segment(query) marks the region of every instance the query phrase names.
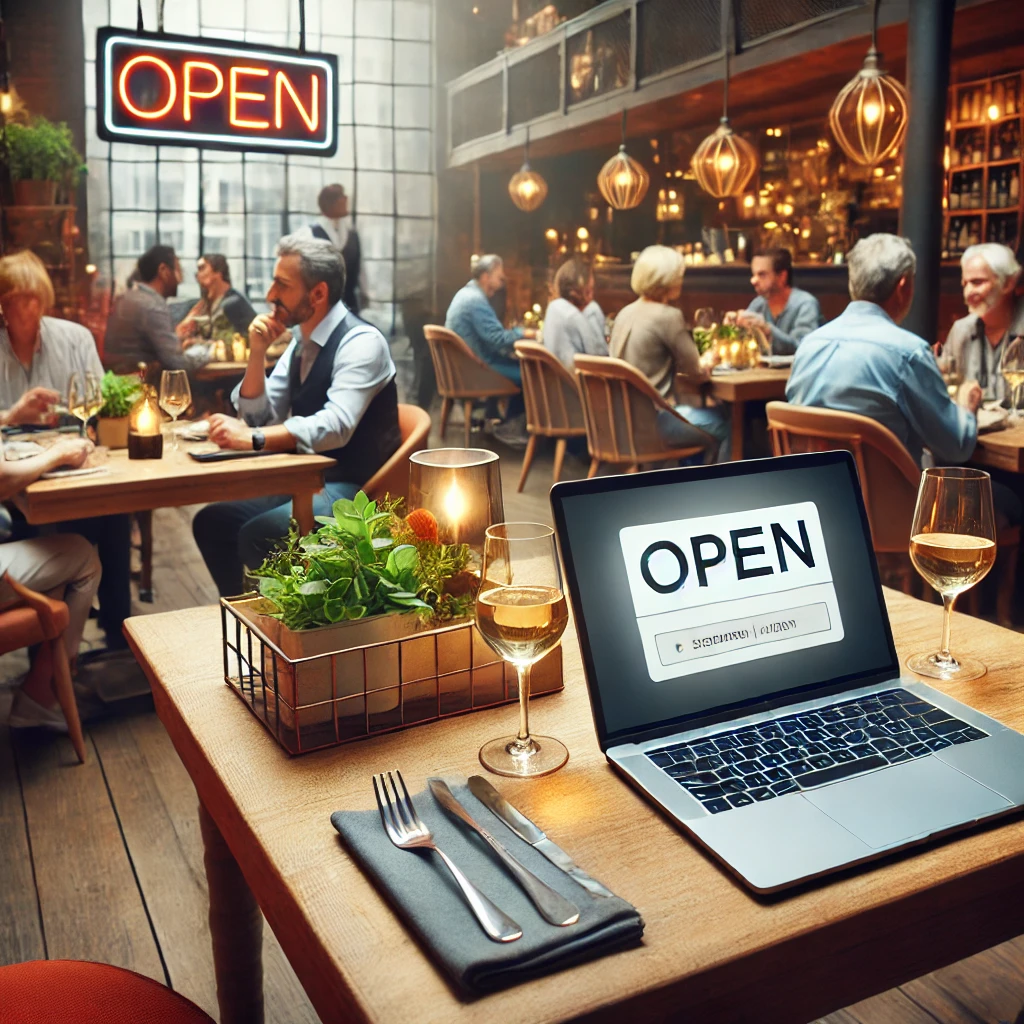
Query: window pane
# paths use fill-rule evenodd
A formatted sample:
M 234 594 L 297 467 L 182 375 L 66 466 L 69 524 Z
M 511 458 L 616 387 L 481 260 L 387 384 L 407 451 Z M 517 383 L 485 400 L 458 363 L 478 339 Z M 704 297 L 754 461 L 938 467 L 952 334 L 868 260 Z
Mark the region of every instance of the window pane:
M 285 189 L 285 170 L 283 162 L 275 164 L 271 163 L 255 162 L 247 159 L 245 170 L 246 202 L 249 212 L 280 213 Z
M 356 16 L 355 20 L 357 37 L 375 37 L 390 38 L 392 34 L 392 0 L 356 0 Z
M 204 222 L 204 234 L 201 247 L 202 251 L 222 253 L 229 258 L 241 258 L 244 254 L 244 219 L 241 215 L 213 214 L 207 213 Z
M 199 207 L 199 177 L 197 164 L 161 162 L 159 180 L 160 207 L 162 211 L 197 211 Z
M 362 215 L 358 217 L 356 226 L 358 230 L 360 241 L 363 259 L 391 259 L 393 254 L 395 223 L 393 218 L 384 216 Z
M 399 299 L 414 295 L 422 295 L 430 291 L 432 283 L 432 262 L 429 256 L 415 259 L 399 260 L 395 268 L 395 297 Z
M 155 215 L 146 213 L 113 213 L 113 250 L 115 255 L 136 258 L 157 242 L 156 221 Z
M 430 216 L 433 211 L 433 182 L 432 177 L 427 175 L 397 174 L 396 179 L 397 201 L 397 211 L 399 215 L 420 216 Z
M 395 131 L 395 169 L 402 171 L 431 171 L 433 164 L 433 137 L 431 132 L 423 130 L 400 129 Z
M 392 122 L 392 87 L 381 85 L 357 83 L 354 87 L 355 97 L 355 122 L 360 125 L 379 126 L 390 126 Z
M 111 166 L 111 185 L 114 208 L 130 210 L 155 210 L 156 202 L 156 163 L 147 164 L 114 162 Z
M 418 220 L 400 219 L 397 223 L 397 253 L 399 260 L 416 257 L 429 257 L 432 248 L 434 225 L 433 220 Z
M 288 179 L 288 211 L 302 213 L 315 217 L 319 214 L 317 199 L 324 183 L 322 169 L 318 168 L 298 166 L 289 166 Z
M 96 93 L 95 62 L 91 60 L 87 60 L 85 64 L 85 79 L 84 84 L 85 106 L 90 109 L 96 108 Z M 87 117 L 87 121 L 94 119 Z
M 106 175 L 106 162 L 109 157 L 110 149 L 110 144 L 98 138 L 93 129 L 94 123 L 91 111 L 87 116 L 86 141 L 86 157 L 90 164 L 90 173 L 95 169 L 98 173 L 102 165 L 102 175 Z
M 354 48 L 354 79 L 359 82 L 373 82 L 390 84 L 392 80 L 392 42 L 388 39 L 372 39 L 362 38 L 356 40 Z
M 226 0 L 200 0 L 200 16 L 202 29 L 206 30 L 213 27 L 222 28 L 230 28 L 244 24 L 244 12 L 240 3 L 233 3 Z
M 253 258 L 247 258 L 245 266 L 245 291 L 250 301 L 258 311 L 266 307 L 265 297 L 272 283 L 274 260 L 261 260 Z
M 393 203 L 394 189 L 392 177 L 389 173 L 357 171 L 356 192 L 355 200 L 360 213 L 373 213 L 392 214 L 394 210 Z
M 340 124 L 354 124 L 356 119 L 354 105 L 354 88 L 352 85 L 343 83 L 339 85 L 338 96 L 338 118 Z
M 240 163 L 230 164 L 207 164 L 204 158 L 203 171 L 203 185 L 204 207 L 207 212 L 241 213 L 244 209 L 244 203 L 242 181 L 242 167 Z
M 282 231 L 282 220 L 280 214 L 248 214 L 246 221 L 247 232 L 246 249 L 246 255 L 256 258 L 273 260 L 276 250 L 276 246 Z
M 322 30 L 325 35 L 350 36 L 353 28 L 353 0 L 328 0 L 322 6 Z M 324 39 L 325 49 L 330 49 L 330 40 Z
M 198 0 L 174 0 L 174 2 L 165 5 L 165 23 L 164 27 L 166 32 L 192 36 L 197 36 L 199 32 L 199 5 Z
M 199 248 L 199 231 L 198 216 L 194 214 L 170 213 L 160 215 L 158 233 L 161 244 L 171 245 L 179 256 L 183 275 L 183 285 L 194 280 L 195 264 L 186 254 L 195 254 Z
M 431 128 L 430 95 L 431 90 L 427 87 L 405 86 L 396 86 L 394 90 L 395 96 L 395 125 L 402 127 L 427 129 Z
M 394 0 L 394 38 L 399 39 L 408 39 L 429 41 L 431 37 L 431 5 L 421 0 Z
M 111 143 L 111 158 L 115 160 L 139 162 L 153 162 L 155 158 L 155 151 L 152 147 L 122 143 Z
M 381 170 L 391 170 L 393 165 L 392 150 L 392 130 L 388 128 L 379 128 L 364 126 L 360 126 L 355 129 L 356 157 L 359 167 L 363 168 Z
M 129 277 L 133 274 L 136 269 L 137 263 L 137 257 L 127 257 L 121 256 L 114 259 L 113 264 L 113 275 L 116 291 L 121 292 L 127 288 L 127 282 Z
M 394 58 L 394 82 L 398 84 L 421 85 L 429 85 L 431 80 L 430 47 L 427 43 L 403 42 L 396 42 Z

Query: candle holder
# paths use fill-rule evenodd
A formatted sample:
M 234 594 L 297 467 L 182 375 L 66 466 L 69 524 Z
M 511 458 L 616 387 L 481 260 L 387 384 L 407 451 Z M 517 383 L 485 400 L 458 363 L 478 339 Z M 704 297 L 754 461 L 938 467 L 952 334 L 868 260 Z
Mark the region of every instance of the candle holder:
M 469 571 L 478 576 L 481 569 L 486 530 L 489 526 L 504 519 L 499 461 L 499 456 L 492 451 L 481 449 L 446 448 L 419 451 L 410 456 L 410 480 L 408 507 L 410 511 L 421 508 L 431 513 L 437 522 L 439 542 L 451 544 L 467 543 L 472 553 Z
M 160 459 L 163 453 L 163 438 L 161 430 L 162 416 L 159 407 L 156 389 L 150 385 L 144 385 L 142 396 L 129 413 L 128 452 L 129 459 Z

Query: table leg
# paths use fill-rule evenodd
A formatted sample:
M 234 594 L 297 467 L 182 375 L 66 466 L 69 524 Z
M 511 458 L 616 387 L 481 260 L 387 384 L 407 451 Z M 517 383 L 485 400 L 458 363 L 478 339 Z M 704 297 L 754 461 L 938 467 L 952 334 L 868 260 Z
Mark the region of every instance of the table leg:
M 264 1016 L 262 950 L 262 914 L 232 854 L 212 817 L 200 801 L 199 813 L 210 902 L 209 920 L 221 1024 L 263 1024 Z
M 741 401 L 733 401 L 731 416 L 732 423 L 731 460 L 735 461 L 742 460 L 743 456 L 744 426 L 745 415 L 744 417 L 745 403 Z
M 296 519 L 303 534 L 311 533 L 315 525 L 313 513 L 313 500 L 315 492 L 293 493 L 292 500 L 292 517 Z

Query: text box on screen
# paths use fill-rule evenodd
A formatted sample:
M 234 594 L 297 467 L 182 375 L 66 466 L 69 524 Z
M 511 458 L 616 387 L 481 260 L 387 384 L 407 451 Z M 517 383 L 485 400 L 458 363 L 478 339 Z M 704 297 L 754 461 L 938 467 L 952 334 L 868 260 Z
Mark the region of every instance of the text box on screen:
M 619 533 L 633 605 L 651 680 L 660 681 L 842 640 L 844 632 L 817 507 L 812 501 L 795 504 L 628 527 Z

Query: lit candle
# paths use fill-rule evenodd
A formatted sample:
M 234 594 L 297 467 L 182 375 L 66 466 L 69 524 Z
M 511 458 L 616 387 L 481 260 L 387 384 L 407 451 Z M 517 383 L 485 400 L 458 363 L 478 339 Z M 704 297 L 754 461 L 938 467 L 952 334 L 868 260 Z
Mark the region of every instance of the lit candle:
M 135 427 L 135 432 L 139 434 L 149 436 L 157 433 L 159 429 L 158 422 L 152 408 L 148 402 L 144 402 L 139 412 Z
M 451 531 L 451 543 L 458 543 L 460 524 L 466 513 L 466 501 L 463 492 L 454 480 L 445 495 L 443 501 L 444 513 Z

